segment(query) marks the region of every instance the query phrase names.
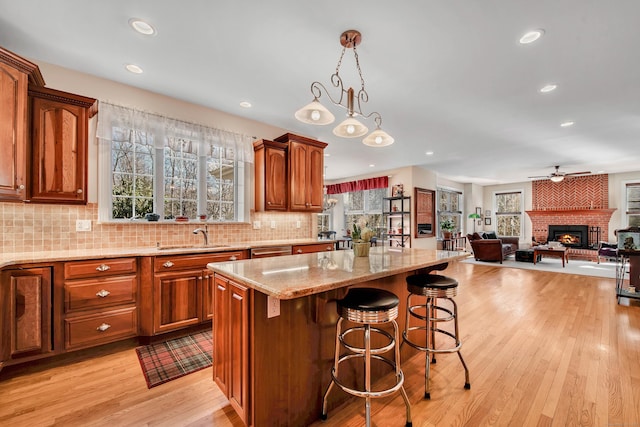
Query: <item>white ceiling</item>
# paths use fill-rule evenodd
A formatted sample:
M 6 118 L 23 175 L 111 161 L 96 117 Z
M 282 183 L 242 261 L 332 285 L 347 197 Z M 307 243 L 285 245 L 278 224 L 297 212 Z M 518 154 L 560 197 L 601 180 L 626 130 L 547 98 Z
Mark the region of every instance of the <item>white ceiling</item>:
M 556 164 L 564 171 L 620 172 L 640 170 L 638 140 L 640 133 L 640 0 L 404 0 L 353 0 L 349 1 L 251 0 L 0 0 L 0 45 L 23 56 L 55 64 L 256 120 L 328 142 L 326 179 L 335 179 L 411 165 L 423 166 L 455 181 L 488 184 L 525 181 L 528 176 L 550 174 Z M 312 100 L 310 85 L 315 79 L 329 87 L 340 53 L 339 35 L 352 27 L 364 35 L 358 53 L 370 101 L 363 110 L 381 112 L 384 129 L 395 138 L 395 144 L 382 148 L 369 148 L 356 139 L 342 139 L 332 135 L 332 125 L 319 127 L 297 122 L 292 113 Z M 347 52 L 340 73 L 347 86 L 359 87 L 352 54 Z M 157 36 L 141 37 L 127 23 L 131 17 L 143 18 L 156 27 Z M 517 41 L 527 30 L 542 28 L 546 34 L 536 43 L 521 46 Z M 128 62 L 140 65 L 146 73 L 136 76 L 123 69 Z M 537 89 L 550 82 L 558 84 L 556 91 L 542 95 Z M 343 110 L 331 107 L 325 96 L 321 99 L 340 121 Z M 254 105 L 248 110 L 238 106 L 245 99 Z M 573 120 L 576 125 L 562 129 L 560 122 Z

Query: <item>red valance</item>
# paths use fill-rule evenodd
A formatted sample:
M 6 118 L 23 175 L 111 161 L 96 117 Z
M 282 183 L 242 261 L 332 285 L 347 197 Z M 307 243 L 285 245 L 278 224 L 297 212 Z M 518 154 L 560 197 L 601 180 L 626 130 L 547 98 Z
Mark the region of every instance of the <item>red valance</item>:
M 327 185 L 327 194 L 338 194 L 342 193 L 366 190 L 384 188 L 388 188 L 388 176 L 380 176 L 382 177 L 377 177 L 335 184 L 331 184 Z

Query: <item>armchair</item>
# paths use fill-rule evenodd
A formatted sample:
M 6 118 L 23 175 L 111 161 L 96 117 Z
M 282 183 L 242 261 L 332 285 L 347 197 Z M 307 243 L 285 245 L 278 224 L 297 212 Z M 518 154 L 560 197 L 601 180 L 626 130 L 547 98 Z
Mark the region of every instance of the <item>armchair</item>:
M 597 262 L 599 265 L 601 257 L 608 259 L 617 259 L 617 244 L 600 241 L 598 245 L 597 254 Z

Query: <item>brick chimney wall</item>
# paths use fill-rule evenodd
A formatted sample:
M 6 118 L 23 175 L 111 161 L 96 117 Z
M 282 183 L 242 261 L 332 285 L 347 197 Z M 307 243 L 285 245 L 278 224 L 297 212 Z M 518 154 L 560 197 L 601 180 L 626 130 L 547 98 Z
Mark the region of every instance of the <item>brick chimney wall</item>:
M 526 211 L 532 222 L 532 237 L 539 242 L 547 242 L 548 225 L 586 225 L 592 228 L 599 227 L 600 231 L 599 237 L 590 232 L 589 245 L 597 245 L 597 240 L 607 240 L 610 217 L 616 209 L 609 209 L 608 202 L 608 174 L 586 176 L 566 177 L 562 182 L 556 183 L 549 180 L 541 180 L 532 182 L 532 203 L 533 211 Z

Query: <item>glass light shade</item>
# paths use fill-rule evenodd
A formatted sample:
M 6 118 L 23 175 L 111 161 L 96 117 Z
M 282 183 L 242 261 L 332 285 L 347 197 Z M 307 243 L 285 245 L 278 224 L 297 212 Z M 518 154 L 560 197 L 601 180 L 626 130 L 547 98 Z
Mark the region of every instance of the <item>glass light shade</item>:
M 312 102 L 295 112 L 295 118 L 300 121 L 305 123 L 319 125 L 324 125 L 329 124 L 335 121 L 334 115 L 316 99 Z
M 349 117 L 346 119 L 333 129 L 333 133 L 337 136 L 348 138 L 352 138 L 359 137 L 366 134 L 369 129 L 353 117 Z
M 375 147 L 382 147 L 390 145 L 394 143 L 394 138 L 384 131 L 378 127 L 378 128 L 366 137 L 362 141 L 365 145 Z
M 550 180 L 553 182 L 560 182 L 564 180 L 564 176 L 560 175 L 561 176 L 554 176 L 550 177 Z

